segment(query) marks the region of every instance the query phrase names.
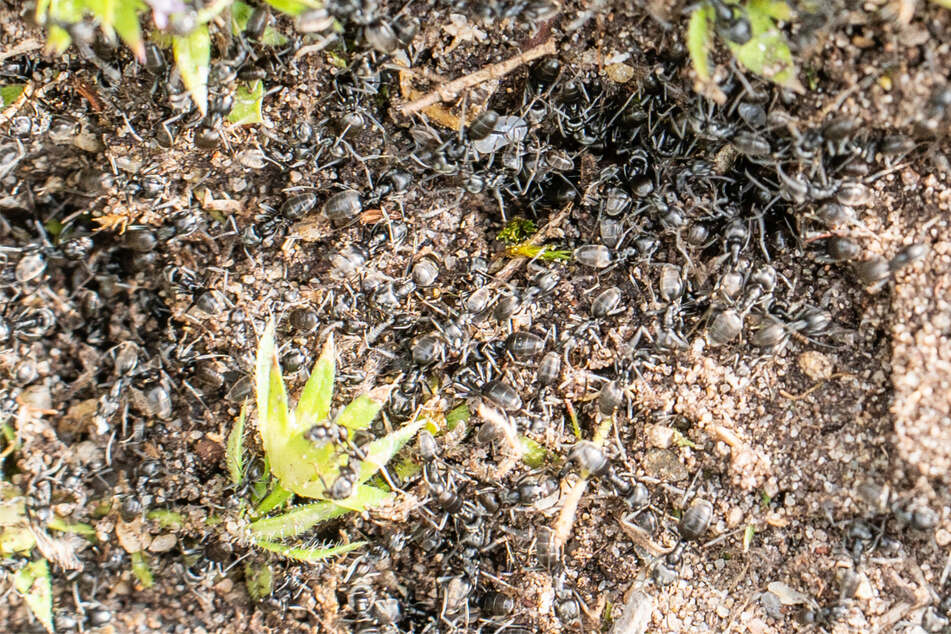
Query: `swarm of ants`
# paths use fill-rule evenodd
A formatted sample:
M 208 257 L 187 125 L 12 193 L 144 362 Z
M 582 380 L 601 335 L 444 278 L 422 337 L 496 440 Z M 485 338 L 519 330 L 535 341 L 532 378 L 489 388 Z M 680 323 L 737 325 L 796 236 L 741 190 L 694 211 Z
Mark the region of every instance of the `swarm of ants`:
M 627 388 L 645 372 L 692 353 L 766 359 L 796 348 L 832 351 L 846 347 L 855 328 L 815 292 L 802 292 L 796 270 L 820 265 L 876 294 L 899 272 L 929 255 L 928 244 L 910 242 L 891 253 L 878 253 L 863 221 L 882 179 L 932 151 L 951 117 L 951 84 L 937 85 L 912 128 L 899 134 L 833 114 L 811 123 L 795 117 L 795 95 L 730 65 L 720 105 L 692 92 L 685 79 L 683 50 L 640 51 L 636 80 L 615 84 L 559 54 L 519 69 L 483 104 L 463 94 L 453 106 L 459 126 L 451 130 L 424 116 L 397 117 L 393 110 L 400 80 L 395 50 L 418 62 L 422 5 L 394 16 L 382 4 L 334 1 L 311 17 L 310 33 L 325 36 L 335 17 L 356 47 L 325 82 L 312 111 L 255 132 L 253 145 L 240 146 L 223 124 L 239 81 L 263 78 L 275 91 L 294 82 L 302 35 L 275 49 L 257 43 L 268 17 L 258 14 L 213 63 L 209 112 L 197 112 L 162 50 L 151 44 L 142 67 L 115 51 L 100 51 L 89 78 L 103 94 L 115 93 L 114 72 L 127 75 L 166 112 L 117 113 L 149 159 L 98 161 L 87 140 L 90 122 L 71 115 L 68 84 L 53 84 L 44 97 L 5 123 L 0 146 L 1 217 L 0 421 L 14 421 L 39 392 L 61 412 L 46 436 L 26 439 L 22 455 L 83 445 L 83 455 L 4 465 L 21 476 L 32 519 L 41 524 L 57 513 L 92 522 L 89 500 L 115 496 L 123 519 L 142 517 L 151 509 L 221 503 L 221 455 L 208 443 L 250 395 L 253 349 L 268 315 L 280 316 L 283 371 L 301 379 L 315 357 L 315 342 L 332 330 L 365 367 L 340 365 L 345 386 L 393 384 L 384 417 L 354 440 L 363 444 L 436 402 L 445 414 L 462 404 L 470 415 L 453 428 L 421 435 L 411 457 L 419 468 L 399 483 L 415 502 L 402 524 L 358 517 L 346 526 L 373 545 L 343 561 L 337 595 L 341 627 L 353 632 L 538 631 L 538 616 L 519 592 L 525 571 L 546 575 L 551 593 L 549 624 L 591 631 L 593 608 L 573 584 L 578 574 L 553 523 L 569 483 L 590 478 L 593 495 L 614 503 L 645 583 L 672 584 L 684 559 L 715 523 L 714 490 L 699 471 L 683 489 L 652 477 L 626 455 L 621 439 L 637 435 L 645 409 Z M 107 576 L 129 567 L 127 553 L 100 542 L 78 553 L 88 570 L 67 576 L 76 607 L 57 612 L 62 630 L 105 623 Z M 191 528 L 177 549 L 156 555 L 156 574 L 178 575 L 191 587 L 232 570 L 249 554 Z M 158 157 L 174 149 L 228 155 L 234 195 L 254 198 L 253 207 L 210 214 L 198 192 L 206 175 L 187 182 Z M 890 499 L 848 529 L 847 548 L 858 559 L 897 540 L 884 521 L 926 532 L 937 524 L 929 509 Z M 550 29 L 557 6 L 534 1 L 454 6 L 474 23 Z M 306 569 L 291 566 L 263 605 L 305 619 Z M 528 219 L 539 229 L 529 254 L 511 257 L 495 237 L 512 222 Z M 24 56 L 3 60 L 5 75 L 34 78 L 49 68 Z M 832 623 L 847 595 L 802 613 L 803 622 Z M 585 420 L 610 420 L 615 431 L 601 444 L 592 443 Z M 548 452 L 541 464 L 523 462 L 523 436 Z M 948 598 L 928 617 L 947 624 Z M 417 584 L 420 561 L 434 577 Z M 116 214 L 125 205 L 140 215 Z

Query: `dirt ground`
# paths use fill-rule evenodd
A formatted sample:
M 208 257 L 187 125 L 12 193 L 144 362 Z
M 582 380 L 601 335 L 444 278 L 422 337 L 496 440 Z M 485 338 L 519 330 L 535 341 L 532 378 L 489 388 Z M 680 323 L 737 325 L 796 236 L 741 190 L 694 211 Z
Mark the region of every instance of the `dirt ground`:
M 27 81 L 28 91 L 0 114 L 0 255 L 0 418 L 17 430 L 20 446 L 3 463 L 4 478 L 20 488 L 42 533 L 50 515 L 94 526 L 94 540 L 54 533 L 64 560 L 51 566 L 56 630 L 108 632 L 525 632 L 951 632 L 951 165 L 951 11 L 928 2 L 869 2 L 856 9 L 831 3 L 786 28 L 806 87 L 801 95 L 748 76 L 771 119 L 752 128 L 770 140 L 771 155 L 743 158 L 736 153 L 741 85 L 722 44 L 714 51 L 715 79 L 732 89 L 724 107 L 700 99 L 685 46 L 686 6 L 644 3 L 569 2 L 548 16 L 540 3 L 373 4 L 379 24 L 402 14 L 420 19 L 410 43 L 387 55 L 359 44 L 359 11 L 346 19 L 343 39 L 324 51 L 252 45 L 248 65 L 265 74 L 264 125 L 233 128 L 169 106 L 178 91 L 168 70 L 150 74 L 121 49 L 97 48 L 97 64 L 73 51 L 58 59 L 41 53 L 42 37 L 17 3 L 0 6 L 0 83 Z M 290 394 L 298 394 L 328 332 L 337 340 L 342 402 L 378 384 L 398 385 L 384 412 L 398 426 L 425 400 L 445 412 L 467 402 L 470 420 L 440 438 L 439 470 L 454 476 L 461 508 L 447 510 L 419 474 L 407 476 L 398 506 L 334 520 L 304 537 L 308 543 L 365 539 L 369 546 L 325 564 L 292 564 L 247 545 L 238 505 L 250 487 L 230 485 L 224 461 L 226 437 L 247 397 L 259 333 L 274 315 Z M 451 154 L 474 140 L 399 107 L 443 82 L 517 55 L 551 39 L 562 70 L 546 84 L 543 62 L 528 63 L 439 109 L 454 121 L 486 106 L 526 121 L 535 102 L 550 107 L 521 143 L 475 158 Z M 580 435 L 589 439 L 600 421 L 599 394 L 607 380 L 626 390 L 603 448 L 615 479 L 647 486 L 650 506 L 635 505 L 607 473 L 589 482 L 561 556 L 546 562 L 541 544 L 555 524 L 578 469 L 561 467 Z M 647 179 L 652 190 L 634 205 L 608 265 L 512 258 L 498 235 L 514 215 L 533 219 L 552 248 L 571 250 L 604 241 L 603 206 L 612 182 L 635 192 Z M 544 467 L 515 463 L 478 409 L 486 385 L 499 378 L 516 388 L 521 401 L 507 416 L 549 453 Z M 43 631 L 12 587 L 12 574 L 30 559 L 20 553 L 0 562 L 0 630 Z M 559 381 L 545 388 L 537 380 L 539 359 L 518 359 L 505 350 L 510 334 L 533 331 L 564 361 Z M 520 301 L 514 312 L 465 315 L 471 293 L 481 286 Z M 332 193 L 353 188 L 362 196 L 362 213 L 334 225 L 320 209 Z M 697 499 L 712 504 L 710 527 L 688 540 L 680 519 Z M 249 566 L 274 570 L 274 592 L 254 601 L 246 588 Z M 412 344 L 435 333 L 446 350 L 432 366 L 413 363 Z M 715 318 L 744 307 L 741 333 L 716 346 Z M 826 198 L 842 201 L 855 215 L 841 224 L 816 221 Z M 827 254 L 833 236 L 851 238 L 860 250 L 846 263 Z M 148 588 L 133 574 L 130 553 L 142 549 L 155 582 Z M 775 166 L 814 179 L 800 201 Z M 551 483 L 559 496 L 521 500 L 520 485 Z M 658 286 L 664 266 L 676 266 L 682 287 L 675 297 Z M 591 315 L 593 299 L 613 287 L 621 299 L 604 314 Z M 412 267 L 427 258 L 438 265 L 434 283 L 421 284 Z M 315 194 L 313 209 L 297 215 L 284 202 L 300 194 Z M 862 277 L 861 262 L 892 263 L 876 282 Z M 752 271 L 773 268 L 776 284 L 759 294 Z M 301 328 L 293 315 L 307 308 L 317 314 L 317 328 Z M 354 604 L 354 587 L 368 587 L 373 599 L 365 611 Z M 744 270 L 741 294 L 728 298 L 728 275 Z M 831 318 L 829 325 L 809 331 L 810 306 Z M 824 169 L 836 183 L 833 193 L 814 194 Z M 770 346 L 756 341 L 773 322 L 783 326 Z M 153 510 L 179 512 L 181 523 L 163 526 Z M 910 245 L 924 245 L 905 267 L 896 258 Z M 491 614 L 499 595 L 513 600 L 505 614 Z M 221 135 L 201 148 L 195 138 L 211 128 Z M 710 234 L 693 244 L 688 231 L 700 225 Z M 625 115 L 634 96 L 646 119 Z M 525 151 L 512 170 L 507 152 L 517 146 Z M 625 626 L 625 601 L 642 623 Z M 101 64 L 119 69 L 121 82 L 110 82 Z M 234 78 L 212 85 L 212 94 L 234 88 Z M 738 241 L 726 236 L 735 223 L 747 230 Z M 554 273 L 553 288 L 539 290 L 543 274 Z M 867 186 L 848 198 L 845 180 Z M 834 138 L 833 123 L 845 121 L 849 132 Z M 246 450 L 262 456 L 253 430 Z M 291 35 L 290 19 L 274 24 Z

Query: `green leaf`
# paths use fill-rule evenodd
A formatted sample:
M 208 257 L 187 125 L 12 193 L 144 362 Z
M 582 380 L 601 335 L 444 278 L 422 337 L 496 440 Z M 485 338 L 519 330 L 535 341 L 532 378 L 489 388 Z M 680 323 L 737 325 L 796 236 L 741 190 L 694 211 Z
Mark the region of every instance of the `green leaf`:
M 524 435 L 519 437 L 522 447 L 522 461 L 528 466 L 534 469 L 542 467 L 545 463 L 547 455 L 547 451 L 543 445 Z
M 449 431 L 453 430 L 460 422 L 468 422 L 470 415 L 470 411 L 466 403 L 462 403 L 450 411 L 446 416 L 446 426 Z
M 36 544 L 35 536 L 27 525 L 9 526 L 0 531 L 0 556 L 6 557 L 15 553 L 27 553 L 33 549 Z
M 4 107 L 8 106 L 16 101 L 26 88 L 26 84 L 10 84 L 8 85 L 0 86 L 0 104 Z
M 320 3 L 313 0 L 264 0 L 273 8 L 282 13 L 293 16 L 297 16 L 311 9 L 320 8 Z
M 235 125 L 247 125 L 260 123 L 264 121 L 262 113 L 262 104 L 264 92 L 262 80 L 256 80 L 248 87 L 242 84 L 237 87 L 234 94 L 234 104 L 228 116 L 228 120 Z
M 14 574 L 13 581 L 14 588 L 24 599 L 27 605 L 33 614 L 40 622 L 48 632 L 53 632 L 52 596 L 50 576 L 48 563 L 44 558 L 28 564 Z
M 259 504 L 255 511 L 255 516 L 263 516 L 282 505 L 293 496 L 293 493 L 285 489 L 278 483 L 275 489 L 269 493 L 265 499 Z
M 245 567 L 245 582 L 249 595 L 253 600 L 258 601 L 270 595 L 273 589 L 273 571 L 268 563 L 260 563 L 248 562 Z
M 711 76 L 709 66 L 709 51 L 712 40 L 710 25 L 713 18 L 713 7 L 709 4 L 704 4 L 693 11 L 690 17 L 687 34 L 687 46 L 694 68 L 701 80 L 710 82 Z
M 120 38 L 130 49 L 140 62 L 145 60 L 145 47 L 139 22 L 138 13 L 143 6 L 140 2 L 133 0 L 116 0 L 115 9 L 113 15 L 113 25 Z
M 371 477 L 391 460 L 394 455 L 407 443 L 426 422 L 426 419 L 420 418 L 398 430 L 392 432 L 381 438 L 374 440 L 365 447 L 366 457 L 361 463 L 357 483 L 361 484 Z
M 269 46 L 282 46 L 289 42 L 289 38 L 272 26 L 267 26 L 259 39 L 260 43 Z
M 938 5 L 945 8 L 951 9 L 951 0 L 933 0 L 931 1 Z
M 89 524 L 78 522 L 69 522 L 59 516 L 55 515 L 47 522 L 47 528 L 64 532 L 77 534 L 82 536 L 95 538 L 96 534 L 95 528 Z
M 232 484 L 237 485 L 240 483 L 243 477 L 243 439 L 247 408 L 247 401 L 242 406 L 240 414 L 233 428 L 228 437 L 226 451 L 226 462 L 229 474 Z
M 241 0 L 235 0 L 231 6 L 232 32 L 235 35 L 240 35 L 246 28 L 251 15 L 255 9 Z
M 256 361 L 255 381 L 259 426 L 266 455 L 272 459 L 274 449 L 285 442 L 289 431 L 289 419 L 286 402 L 287 398 L 275 352 L 274 330 L 275 326 L 273 320 L 268 323 L 259 343 Z
M 260 541 L 255 544 L 264 549 L 290 559 L 309 563 L 344 554 L 363 546 L 368 542 L 362 541 L 349 544 L 326 548 L 308 548 L 292 547 L 277 543 L 266 541 Z
M 393 495 L 374 487 L 362 485 L 357 487 L 355 493 L 345 500 L 319 502 L 298 506 L 281 515 L 262 519 L 252 523 L 249 528 L 253 540 L 295 537 L 309 530 L 315 525 L 343 515 L 352 511 L 357 507 L 364 509 L 377 507 L 387 501 Z
M 351 431 L 358 431 L 367 428 L 380 410 L 388 397 L 391 390 L 388 386 L 373 389 L 370 393 L 361 395 L 344 408 L 336 422 Z
M 749 13 L 760 13 L 768 16 L 778 21 L 790 22 L 793 17 L 793 11 L 787 2 L 780 0 L 750 0 L 747 6 Z
M 142 552 L 138 551 L 130 554 L 132 572 L 144 588 L 150 588 L 155 584 L 148 564 Z
M 207 24 L 201 24 L 186 36 L 173 36 L 173 51 L 177 66 L 180 72 L 185 86 L 199 110 L 204 115 L 207 110 L 207 85 L 209 70 L 211 42 Z
M 169 529 L 178 530 L 184 525 L 184 517 L 179 513 L 163 509 L 152 509 L 146 515 L 146 519 L 157 522 L 160 527 L 164 529 Z
M 295 412 L 298 423 L 301 427 L 300 431 L 305 431 L 328 416 L 332 400 L 335 374 L 335 349 L 332 333 L 325 343 L 321 354 L 314 366 L 298 402 Z
M 62 55 L 68 48 L 71 42 L 71 38 L 67 31 L 56 25 L 50 25 L 48 29 L 47 40 L 47 50 L 56 55 Z
M 752 36 L 750 40 L 742 45 L 731 42 L 727 42 L 736 59 L 750 71 L 780 85 L 801 92 L 805 91 L 798 79 L 798 69 L 794 62 L 787 42 L 783 34 L 776 26 L 772 17 L 754 4 L 750 5 L 748 15 L 751 26 Z

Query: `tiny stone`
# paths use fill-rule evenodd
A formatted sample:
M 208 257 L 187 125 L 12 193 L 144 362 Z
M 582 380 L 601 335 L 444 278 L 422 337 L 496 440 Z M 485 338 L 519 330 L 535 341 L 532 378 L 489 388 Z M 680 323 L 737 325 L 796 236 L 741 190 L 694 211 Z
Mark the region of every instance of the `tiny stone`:
M 166 552 L 174 548 L 177 543 L 177 538 L 172 534 L 162 534 L 155 537 L 149 546 L 148 551 L 155 553 L 159 553 Z
M 676 482 L 688 479 L 689 474 L 686 468 L 680 461 L 677 455 L 672 451 L 665 449 L 654 448 L 647 451 L 644 458 L 643 466 L 646 472 L 652 476 L 668 482 Z
M 675 430 L 667 426 L 654 424 L 647 424 L 645 427 L 645 433 L 648 442 L 651 446 L 663 449 L 669 448 L 672 443 L 675 432 Z
M 619 63 L 617 64 L 612 64 L 605 67 L 605 72 L 609 79 L 614 82 L 623 84 L 631 80 L 634 75 L 634 68 L 624 63 Z
M 826 380 L 833 374 L 833 363 L 828 356 L 823 353 L 818 351 L 811 350 L 802 353 L 798 359 L 800 369 L 812 380 Z

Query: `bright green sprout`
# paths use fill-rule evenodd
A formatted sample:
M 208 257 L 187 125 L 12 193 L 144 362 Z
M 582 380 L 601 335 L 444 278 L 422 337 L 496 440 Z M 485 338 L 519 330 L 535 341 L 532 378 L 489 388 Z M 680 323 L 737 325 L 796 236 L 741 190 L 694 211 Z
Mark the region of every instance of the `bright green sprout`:
M 321 523 L 350 512 L 360 512 L 382 505 L 393 498 L 394 493 L 366 483 L 386 465 L 426 422 L 422 417 L 366 445 L 360 455 L 351 495 L 343 499 L 330 499 L 329 489 L 349 463 L 348 447 L 335 442 L 316 443 L 307 437 L 307 432 L 317 424 L 333 423 L 342 427 L 351 438 L 354 432 L 368 428 L 389 395 L 390 388 L 378 388 L 357 397 L 331 422 L 330 418 L 335 372 L 335 350 L 332 336 L 328 338 L 295 407 L 291 410 L 276 354 L 273 321 L 263 333 L 258 349 L 255 375 L 259 430 L 269 471 L 275 481 L 272 491 L 257 507 L 254 521 L 248 526 L 248 537 L 259 547 L 299 561 L 315 561 L 347 552 L 363 544 L 359 543 L 325 547 L 298 547 L 272 541 L 297 537 Z M 286 504 L 292 495 L 320 500 L 313 503 L 293 506 L 282 515 L 268 517 L 268 513 Z M 240 463 L 241 443 L 229 441 L 229 462 Z
M 505 226 L 496 237 L 501 241 L 511 245 L 517 245 L 523 242 L 537 231 L 537 226 L 533 221 L 520 217 L 513 217 Z

